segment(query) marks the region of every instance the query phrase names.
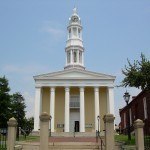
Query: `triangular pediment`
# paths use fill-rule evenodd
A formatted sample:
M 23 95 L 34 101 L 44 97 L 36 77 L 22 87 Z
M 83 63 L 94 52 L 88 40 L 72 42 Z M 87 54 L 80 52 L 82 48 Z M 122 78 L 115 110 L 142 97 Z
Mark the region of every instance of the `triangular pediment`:
M 67 69 L 69 70 L 65 70 L 51 73 L 41 75 L 35 76 L 34 75 L 34 79 L 110 79 L 114 80 L 115 78 L 115 76 L 108 75 L 100 73 L 88 71 L 87 70 L 71 69 Z

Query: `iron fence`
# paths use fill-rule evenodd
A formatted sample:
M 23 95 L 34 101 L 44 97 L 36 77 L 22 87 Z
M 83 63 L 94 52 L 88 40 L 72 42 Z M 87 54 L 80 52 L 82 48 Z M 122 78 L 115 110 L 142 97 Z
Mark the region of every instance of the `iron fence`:
M 145 132 L 144 137 L 144 149 L 146 150 L 150 150 L 150 134 L 146 134 Z
M 150 126 L 148 125 L 150 125 L 148 121 L 143 122 L 145 123 L 144 130 L 144 149 L 146 150 L 150 150 Z
M 7 129 L 5 128 L 0 128 L 0 150 L 7 150 L 6 139 L 7 141 Z

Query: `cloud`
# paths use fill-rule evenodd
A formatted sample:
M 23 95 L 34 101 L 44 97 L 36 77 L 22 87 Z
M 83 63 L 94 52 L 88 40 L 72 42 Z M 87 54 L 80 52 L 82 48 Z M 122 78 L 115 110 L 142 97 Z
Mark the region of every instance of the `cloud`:
M 56 39 L 61 38 L 65 35 L 65 33 L 63 29 L 60 28 L 63 28 L 59 26 L 61 25 L 55 22 L 48 21 L 44 21 L 40 30 L 42 32 L 49 33 L 52 37 Z
M 45 31 L 51 34 L 56 37 L 60 37 L 64 35 L 64 31 L 60 30 L 61 29 L 57 29 L 50 27 L 46 28 L 45 27 Z

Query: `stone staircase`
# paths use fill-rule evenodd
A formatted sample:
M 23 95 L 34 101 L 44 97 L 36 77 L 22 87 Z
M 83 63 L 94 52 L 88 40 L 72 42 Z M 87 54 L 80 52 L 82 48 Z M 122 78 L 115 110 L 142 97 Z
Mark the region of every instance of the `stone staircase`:
M 58 143 L 52 143 L 49 145 L 49 149 L 52 150 L 99 150 L 100 148 L 99 149 L 99 144 L 91 142 L 60 142 L 62 143 L 56 142 Z
M 49 150 L 101 150 L 101 149 L 98 143 L 88 142 L 57 142 L 55 143 L 49 143 Z M 18 146 L 16 146 L 16 149 L 17 150 L 17 149 L 20 150 L 39 150 L 39 143 L 20 142 L 19 141 Z M 17 147 L 21 147 L 18 149 Z M 103 150 L 105 150 L 104 148 L 103 146 Z
M 56 143 L 50 143 L 49 146 L 49 150 L 99 150 L 105 150 L 105 147 L 102 147 L 102 149 L 101 148 L 101 146 L 97 143 L 89 142 L 60 142 L 60 143 L 58 142 Z M 17 143 L 20 145 L 16 146 L 15 150 L 39 150 L 39 143 L 29 143 L 25 142 L 27 143 Z M 116 144 L 115 149 L 113 150 L 121 150 L 121 145 Z
M 49 150 L 105 150 L 105 148 L 103 145 L 101 149 L 101 146 L 100 141 L 98 142 L 82 142 L 84 141 L 78 142 L 80 141 L 76 142 L 70 142 L 66 141 L 68 142 L 49 142 Z M 15 144 L 22 146 L 20 147 L 22 148 L 17 149 L 17 146 L 15 150 L 39 150 L 39 142 L 19 142 Z M 121 150 L 121 145 L 120 143 L 116 143 L 115 145 L 115 149 L 113 150 Z
M 54 133 L 50 134 L 52 135 L 49 139 L 49 150 L 105 150 L 105 145 L 104 147 L 103 143 L 101 148 L 101 141 L 98 137 L 98 142 L 96 139 L 96 135 L 93 131 L 93 133 L 90 132 L 89 134 L 88 132 L 84 133 L 78 133 L 80 132 L 73 134 L 75 133 L 69 133 L 61 132 L 59 133 Z M 39 141 L 35 142 L 19 142 L 18 144 L 22 146 L 22 150 L 39 150 Z M 115 149 L 113 150 L 119 150 L 121 149 L 121 145 L 120 143 L 116 143 L 115 145 Z M 101 133 L 100 135 L 103 142 L 104 144 L 104 133 Z

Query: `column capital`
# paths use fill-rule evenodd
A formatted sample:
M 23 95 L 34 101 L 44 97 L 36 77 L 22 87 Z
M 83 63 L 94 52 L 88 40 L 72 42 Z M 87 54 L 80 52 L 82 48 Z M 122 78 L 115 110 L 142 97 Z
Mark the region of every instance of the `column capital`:
M 65 87 L 65 91 L 68 92 L 70 91 L 70 87 Z
M 97 86 L 95 86 L 94 89 L 95 92 L 99 92 L 99 87 Z
M 53 92 L 55 92 L 55 87 L 50 87 L 50 91 Z
M 107 86 L 107 89 L 114 89 L 114 86 Z
M 41 89 L 42 87 L 37 85 L 36 84 L 35 89 Z
M 80 92 L 84 92 L 84 87 L 82 87 L 84 86 L 80 87 Z

